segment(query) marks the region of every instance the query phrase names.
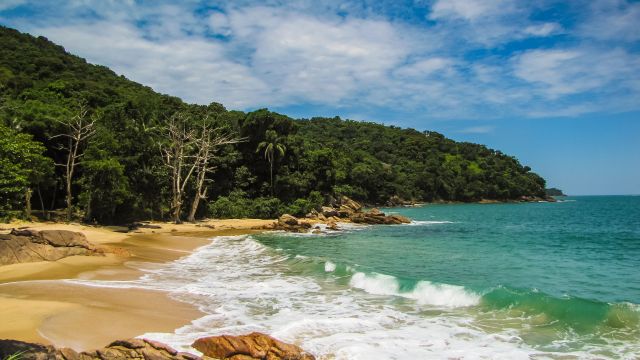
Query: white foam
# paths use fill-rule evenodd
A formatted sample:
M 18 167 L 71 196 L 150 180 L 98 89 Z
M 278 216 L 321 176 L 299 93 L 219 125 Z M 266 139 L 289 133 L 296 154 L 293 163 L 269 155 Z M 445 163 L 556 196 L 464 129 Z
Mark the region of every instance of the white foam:
M 149 333 L 141 336 L 167 343 L 179 350 L 194 352 L 189 345 L 196 339 L 205 336 L 227 334 L 243 334 L 253 331 L 266 332 L 284 341 L 294 343 L 315 354 L 318 359 L 428 359 L 437 358 L 494 359 L 528 359 L 532 357 L 544 357 L 548 354 L 529 348 L 513 333 L 488 334 L 472 325 L 473 317 L 463 308 L 445 308 L 449 304 L 467 306 L 477 301 L 474 295 L 459 287 L 421 282 L 411 292 L 401 292 L 396 278 L 383 274 L 369 275 L 359 272 L 353 274 L 350 287 L 342 285 L 334 280 L 291 274 L 289 256 L 268 248 L 249 236 L 216 237 L 213 242 L 188 256 L 147 273 L 138 280 L 127 282 L 81 281 L 95 286 L 138 287 L 168 291 L 173 298 L 194 304 L 206 315 L 170 333 Z M 414 301 L 415 310 L 406 311 L 412 306 L 409 300 L 399 308 L 390 300 L 397 295 Z M 420 315 L 424 306 L 443 308 L 437 315 Z M 331 270 L 336 263 L 325 261 L 325 270 Z
M 422 226 L 427 225 L 446 224 L 451 224 L 455 222 L 447 221 L 418 221 L 414 220 L 410 223 L 405 225 L 412 226 Z
M 335 271 L 336 267 L 336 264 L 330 261 L 326 261 L 324 266 L 325 272 L 331 272 Z
M 418 304 L 449 308 L 473 306 L 478 304 L 480 300 L 480 295 L 467 291 L 463 287 L 445 284 L 436 284 L 426 281 L 422 281 L 418 282 L 413 290 L 408 292 L 404 292 L 400 291 L 400 285 L 397 278 L 388 275 L 380 274 L 367 274 L 360 272 L 353 275 L 350 281 L 351 286 L 365 291 L 371 294 L 380 295 L 393 295 L 416 300 Z

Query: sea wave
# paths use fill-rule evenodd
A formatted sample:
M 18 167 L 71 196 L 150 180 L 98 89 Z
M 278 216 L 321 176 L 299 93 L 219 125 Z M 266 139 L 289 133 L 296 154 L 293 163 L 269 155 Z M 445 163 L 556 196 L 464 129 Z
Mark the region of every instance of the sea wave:
M 465 307 L 479 304 L 480 300 L 480 295 L 471 292 L 460 286 L 444 284 L 437 284 L 427 281 L 421 281 L 417 282 L 412 290 L 408 291 L 401 291 L 401 287 L 398 279 L 393 276 L 381 274 L 367 274 L 360 272 L 356 272 L 352 277 L 350 281 L 350 285 L 355 288 L 360 289 L 372 294 L 398 296 L 405 298 L 416 300 L 418 304 L 452 308 L 459 307 Z
M 487 294 L 482 296 L 460 286 L 433 283 L 424 279 L 408 286 L 394 276 L 365 271 L 357 265 L 341 263 L 337 260 L 290 254 L 285 251 L 276 251 L 250 236 L 217 236 L 210 244 L 183 258 L 159 268 L 152 267 L 138 280 L 122 282 L 75 281 L 94 286 L 137 287 L 167 291 L 173 298 L 194 304 L 206 314 L 172 333 L 150 333 L 143 336 L 167 343 L 180 350 L 191 351 L 190 344 L 198 337 L 225 334 L 241 334 L 253 331 L 268 333 L 284 341 L 295 343 L 317 355 L 319 359 L 385 359 L 470 357 L 476 359 L 528 359 L 532 357 L 549 358 L 558 355 L 570 355 L 580 358 L 598 358 L 601 348 L 595 348 L 594 355 L 584 351 L 551 351 L 533 348 L 524 342 L 518 331 L 506 328 L 483 331 L 476 323 L 476 310 L 499 311 L 518 308 L 512 303 L 496 301 L 487 306 Z M 612 354 L 629 354 L 639 347 L 624 341 L 622 346 L 613 347 Z M 611 322 L 621 318 L 623 322 L 633 321 L 633 315 L 623 311 L 607 313 Z M 421 315 L 424 309 L 439 309 L 432 315 Z M 397 307 L 393 298 L 405 299 Z

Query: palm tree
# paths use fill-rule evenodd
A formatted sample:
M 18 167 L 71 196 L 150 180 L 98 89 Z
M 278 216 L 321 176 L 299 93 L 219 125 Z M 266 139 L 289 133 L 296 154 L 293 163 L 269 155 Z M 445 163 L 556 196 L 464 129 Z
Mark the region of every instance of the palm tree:
M 277 135 L 276 131 L 272 130 L 267 130 L 265 136 L 265 141 L 261 142 L 258 146 L 256 152 L 261 152 L 259 151 L 264 150 L 264 155 L 270 165 L 270 173 L 271 195 L 272 197 L 274 194 L 273 167 L 276 155 L 284 156 L 286 150 L 286 146 L 280 142 L 281 140 Z

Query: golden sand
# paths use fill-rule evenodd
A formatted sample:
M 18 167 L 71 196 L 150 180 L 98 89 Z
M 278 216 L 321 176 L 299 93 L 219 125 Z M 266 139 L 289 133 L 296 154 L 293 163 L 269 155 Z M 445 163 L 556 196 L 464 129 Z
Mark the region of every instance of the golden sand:
M 229 220 L 215 220 L 197 224 L 181 224 L 155 223 L 160 229 L 140 229 L 133 233 L 117 232 L 118 228 L 96 227 L 76 224 L 32 223 L 17 222 L 3 225 L 0 231 L 5 232 L 12 228 L 27 226 L 38 230 L 51 229 L 71 230 L 84 233 L 90 242 L 116 251 L 105 256 L 73 256 L 54 262 L 38 262 L 0 266 L 0 338 L 6 338 L 65 346 L 80 350 L 86 350 L 104 346 L 116 339 L 130 338 L 149 332 L 172 332 L 202 315 L 194 306 L 171 299 L 165 292 L 136 289 L 122 289 L 86 286 L 62 281 L 68 279 L 130 280 L 141 276 L 141 271 L 137 268 L 143 264 L 168 262 L 187 255 L 194 250 L 209 243 L 211 237 L 221 235 L 235 235 L 258 231 L 261 226 L 272 223 L 273 220 L 233 219 Z

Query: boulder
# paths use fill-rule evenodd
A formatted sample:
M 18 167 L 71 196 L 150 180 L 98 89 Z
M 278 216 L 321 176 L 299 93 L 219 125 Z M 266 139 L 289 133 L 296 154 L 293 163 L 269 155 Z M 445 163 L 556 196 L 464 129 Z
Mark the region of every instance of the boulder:
M 256 359 L 273 360 L 315 360 L 314 356 L 306 352 L 298 346 L 282 342 L 265 334 L 255 332 L 250 334 L 241 336 L 234 336 L 226 335 L 203 338 L 196 340 L 191 346 L 204 354 L 204 356 L 219 359 L 242 360 Z
M 404 216 L 396 214 L 391 214 L 393 215 L 386 216 L 385 219 L 385 224 L 405 224 L 412 223 L 410 219 Z
M 376 215 L 368 213 L 355 213 L 350 216 L 350 220 L 355 223 L 366 224 L 384 224 L 385 222 L 385 218 L 384 214 L 380 215 Z
M 284 225 L 293 226 L 298 225 L 299 222 L 298 219 L 291 215 L 287 214 L 283 214 L 278 220 L 278 224 L 280 225 Z
M 201 358 L 192 354 L 179 352 L 169 346 L 154 341 L 143 339 L 117 340 L 104 348 L 91 351 L 79 352 L 69 348 L 58 348 L 48 345 L 44 345 L 13 340 L 0 340 L 0 360 L 17 353 L 21 354 L 19 359 L 24 360 L 101 360 L 130 359 L 161 360 L 165 359 L 172 360 L 200 360 Z
M 17 263 L 44 261 L 55 261 L 69 256 L 82 255 L 103 255 L 102 251 L 96 248 L 86 240 L 86 238 L 82 233 L 63 230 L 44 230 L 40 231 L 31 229 L 23 229 L 17 230 L 13 229 L 10 234 L 0 234 L 0 265 L 5 265 Z
M 332 207 L 324 206 L 321 209 L 321 214 L 325 217 L 331 217 L 338 216 L 338 211 Z
M 283 214 L 273 226 L 273 230 L 282 230 L 292 232 L 304 232 L 312 227 L 311 223 L 305 221 L 301 221 L 293 216 L 288 214 Z
M 332 220 L 327 223 L 327 229 L 336 231 L 339 230 L 338 226 L 336 222 Z
M 338 217 L 343 218 L 347 218 L 351 216 L 351 215 L 355 213 L 352 208 L 341 205 L 339 209 L 337 211 L 338 213 Z
M 362 209 L 362 205 L 359 203 L 345 196 L 342 196 L 340 203 L 341 203 L 341 207 L 344 207 L 349 209 L 353 211 L 354 212 L 358 212 Z
M 350 216 L 350 220 L 355 223 L 368 224 L 384 224 L 389 225 L 409 223 L 412 222 L 407 218 L 397 214 L 387 215 L 382 212 L 379 209 L 375 208 L 368 212 L 362 212 L 354 213 Z

